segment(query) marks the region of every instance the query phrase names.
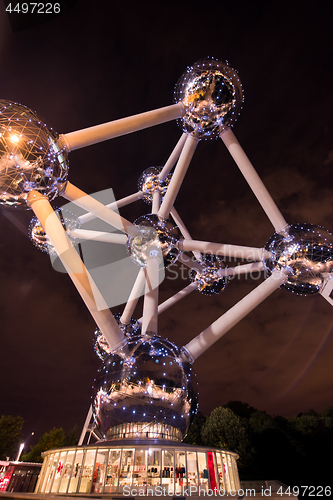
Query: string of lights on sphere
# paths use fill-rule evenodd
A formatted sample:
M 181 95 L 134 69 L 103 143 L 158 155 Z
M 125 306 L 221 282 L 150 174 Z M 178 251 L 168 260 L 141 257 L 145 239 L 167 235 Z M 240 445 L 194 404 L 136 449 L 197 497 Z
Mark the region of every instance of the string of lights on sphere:
M 48 196 L 49 200 L 53 200 L 59 193 L 59 186 L 66 180 L 68 173 L 68 157 L 64 148 L 59 146 L 59 135 L 46 125 L 38 115 L 27 107 L 23 105 L 5 100 L 0 100 L 0 205 L 7 207 L 27 209 L 27 195 L 32 190 L 36 190 L 40 193 Z

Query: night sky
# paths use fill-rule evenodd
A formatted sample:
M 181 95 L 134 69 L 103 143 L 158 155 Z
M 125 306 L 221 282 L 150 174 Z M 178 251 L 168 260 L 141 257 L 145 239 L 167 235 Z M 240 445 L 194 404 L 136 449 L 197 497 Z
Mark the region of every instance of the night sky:
M 332 182 L 333 144 L 333 65 L 332 12 L 313 2 L 239 1 L 214 1 L 200 5 L 184 1 L 159 3 L 150 1 L 81 1 L 63 16 L 35 27 L 13 33 L 3 3 L 0 4 L 0 96 L 26 105 L 42 116 L 48 125 L 63 133 L 172 104 L 174 85 L 187 66 L 209 55 L 227 61 L 239 72 L 245 95 L 244 107 L 234 129 L 235 134 L 288 222 L 318 224 L 333 232 Z M 34 431 L 37 437 L 54 426 L 70 430 L 75 423 L 82 427 L 90 403 L 91 387 L 100 362 L 93 350 L 94 322 L 68 277 L 53 270 L 48 257 L 33 246 L 26 234 L 32 211 L 1 210 L 0 272 L 1 278 L 0 324 L 1 328 L 0 371 L 1 389 L 0 414 L 20 415 L 25 419 L 24 436 Z M 200 357 L 194 365 L 199 385 L 200 410 L 207 416 L 214 407 L 239 399 L 271 414 L 291 416 L 312 408 L 320 412 L 333 402 L 333 309 L 322 296 L 304 297 L 279 289 Z M 194 239 L 260 247 L 266 243 L 275 231 L 221 141 L 200 141 L 175 205 Z M 182 132 L 175 122 L 162 125 L 70 153 L 69 181 L 90 194 L 111 187 L 117 199 L 136 192 L 138 179 L 145 168 L 164 164 Z M 180 345 L 187 343 L 262 281 L 263 275 L 259 280 L 233 279 L 219 296 L 207 297 L 195 292 L 159 317 L 159 333 Z M 170 273 L 162 286 L 160 296 L 164 300 L 189 283 L 185 272 L 175 281 Z M 120 212 L 131 221 L 150 210 L 141 200 Z M 65 203 L 60 198 L 53 201 L 54 208 Z

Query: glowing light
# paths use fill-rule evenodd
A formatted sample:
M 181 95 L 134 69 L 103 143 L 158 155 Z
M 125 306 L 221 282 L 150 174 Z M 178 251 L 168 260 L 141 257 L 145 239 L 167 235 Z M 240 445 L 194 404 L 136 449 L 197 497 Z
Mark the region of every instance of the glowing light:
M 10 139 L 9 137 L 10 142 L 15 143 L 13 144 L 17 144 L 19 142 L 20 138 L 17 134 L 11 134 Z

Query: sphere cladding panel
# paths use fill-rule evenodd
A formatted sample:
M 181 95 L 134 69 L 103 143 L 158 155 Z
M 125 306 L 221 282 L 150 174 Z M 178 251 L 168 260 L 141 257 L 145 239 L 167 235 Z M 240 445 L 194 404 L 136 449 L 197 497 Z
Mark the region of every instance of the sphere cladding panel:
M 36 248 L 37 248 L 43 252 L 49 253 L 50 249 L 51 242 L 46 234 L 44 229 L 38 218 L 35 215 L 31 220 L 29 224 L 28 233 L 30 239 Z
M 210 295 L 217 294 L 225 289 L 227 282 L 227 278 L 219 276 L 219 270 L 225 267 L 224 261 L 222 256 L 217 255 L 210 253 L 201 253 L 201 264 L 202 268 L 201 270 L 195 269 L 191 269 L 190 273 L 190 277 L 191 281 L 197 284 L 197 289 L 202 293 L 206 295 Z
M 170 173 L 165 179 L 162 180 L 158 177 L 163 167 L 148 167 L 142 174 L 139 179 L 138 184 L 138 189 L 143 192 L 143 199 L 149 204 L 151 204 L 153 198 L 153 194 L 155 191 L 159 191 L 162 199 L 166 192 L 172 176 Z
M 103 361 L 112 352 L 106 339 L 99 329 L 97 328 L 94 333 L 94 340 L 93 342 L 94 346 L 94 350 L 97 356 Z M 117 322 L 124 334 L 130 339 L 132 336 L 141 334 L 141 325 L 138 321 L 133 318 L 132 317 L 127 325 L 122 324 L 120 318 L 121 318 L 120 314 L 115 314 L 114 316 Z
M 226 278 L 220 277 L 217 269 L 208 266 L 200 271 L 195 269 L 191 269 L 190 273 L 190 277 L 191 281 L 196 283 L 198 290 L 202 293 L 206 295 L 210 295 L 217 294 L 225 289 L 226 285 Z
M 99 329 L 96 329 L 94 333 L 94 341 L 93 339 L 94 350 L 97 356 L 98 356 L 103 362 L 106 358 L 111 352 L 109 345 L 104 336 Z
M 297 224 L 288 226 L 286 235 L 277 233 L 273 235 L 266 245 L 265 249 L 271 253 L 271 257 L 265 260 L 266 274 L 271 275 L 274 269 L 287 271 L 287 280 L 282 286 L 288 290 L 300 294 L 314 294 L 320 292 L 324 283 L 325 274 L 333 272 L 333 237 L 331 233 L 319 226 L 308 224 Z
M 178 245 L 181 235 L 178 226 L 173 222 L 171 218 L 167 219 L 161 219 L 155 214 L 148 214 L 138 218 L 135 222 L 138 231 L 134 237 L 128 237 L 127 246 L 129 254 L 134 262 L 143 267 L 146 266 L 148 258 L 155 256 L 160 260 L 160 265 L 167 267 L 174 263 L 178 258 L 180 251 Z
M 168 340 L 157 337 L 148 337 L 136 336 L 128 340 L 127 349 L 107 356 L 100 370 L 94 386 L 94 394 L 93 411 L 95 419 L 102 434 L 107 438 L 113 428 L 119 424 L 140 422 L 166 425 L 178 429 L 184 438 L 189 426 L 197 409 L 197 396 L 195 376 L 190 363 L 186 362 L 182 359 L 180 349 Z
M 8 101 L 0 100 L 0 204 L 10 207 L 19 208 L 28 208 L 26 202 L 29 191 L 36 189 L 39 193 L 46 195 L 51 201 L 58 193 L 58 183 L 65 182 L 68 171 L 67 153 L 58 145 L 59 136 L 44 124 L 38 116 L 26 106 Z
M 51 255 L 56 256 L 57 254 L 55 249 L 53 245 L 49 239 L 43 227 L 38 218 L 35 215 L 31 220 L 29 224 L 28 233 L 30 239 L 36 248 Z M 77 238 L 71 236 L 71 231 L 75 229 L 79 229 L 81 225 L 79 221 L 75 215 L 70 211 L 63 208 L 58 208 L 55 212 L 71 241 L 74 243 L 77 241 Z
M 237 73 L 225 63 L 212 59 L 208 59 L 197 62 L 184 73 L 176 85 L 175 94 L 175 101 L 183 104 L 186 112 L 180 122 L 184 131 L 188 133 L 194 132 L 200 138 L 213 138 L 220 134 L 226 127 L 231 126 L 236 121 L 240 111 L 243 98 L 242 86 Z

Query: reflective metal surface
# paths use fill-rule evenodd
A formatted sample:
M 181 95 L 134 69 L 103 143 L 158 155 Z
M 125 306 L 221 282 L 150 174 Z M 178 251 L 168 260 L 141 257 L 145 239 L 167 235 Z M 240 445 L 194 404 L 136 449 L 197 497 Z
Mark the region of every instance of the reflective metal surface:
M 93 339 L 94 350 L 98 357 L 103 361 L 105 360 L 107 356 L 111 353 L 111 350 L 108 343 L 106 339 L 99 329 L 100 328 L 97 328 L 94 333 L 94 341 Z
M 26 202 L 29 191 L 36 190 L 42 194 L 47 195 L 51 201 L 58 193 L 58 183 L 62 183 L 66 179 L 68 171 L 67 155 L 58 145 L 58 135 L 46 126 L 38 116 L 26 106 L 8 101 L 0 100 L 0 204 L 11 207 L 28 208 Z
M 200 272 L 195 269 L 191 269 L 190 273 L 190 277 L 191 281 L 196 283 L 198 289 L 201 293 L 209 295 L 213 294 L 217 294 L 225 289 L 226 285 L 226 278 L 218 276 L 218 269 L 207 267 Z
M 179 229 L 171 219 L 162 220 L 155 214 L 148 214 L 139 218 L 134 222 L 137 227 L 137 234 L 133 237 L 128 237 L 127 247 L 129 254 L 135 262 L 141 266 L 145 266 L 149 257 L 157 257 L 160 261 L 160 265 L 167 267 L 176 261 L 180 252 L 178 247 L 178 243 L 181 236 Z
M 49 239 L 46 234 L 43 227 L 38 219 L 35 215 L 31 220 L 29 226 L 28 231 L 29 239 L 33 242 L 34 246 L 43 252 L 49 253 L 49 248 L 51 244 Z
M 199 137 L 204 138 L 215 137 L 224 129 L 235 122 L 239 114 L 243 97 L 242 86 L 237 73 L 225 63 L 212 59 L 199 61 L 187 69 L 178 82 L 175 91 L 175 102 L 182 102 L 186 110 L 181 122 L 184 132 L 195 132 Z
M 159 175 L 163 167 L 150 167 L 144 171 L 141 176 L 138 183 L 138 189 L 143 192 L 143 198 L 147 203 L 151 203 L 152 201 L 154 191 L 159 191 L 162 199 L 166 192 L 168 186 L 170 182 L 172 175 L 170 174 L 163 180 L 159 180 Z
M 35 215 L 31 220 L 29 225 L 28 232 L 29 238 L 38 249 L 51 255 L 56 255 L 55 249 L 53 245 L 50 241 L 44 230 L 38 218 Z M 70 231 L 74 229 L 79 229 L 81 225 L 79 221 L 75 215 L 67 209 L 60 208 L 55 211 L 65 230 L 68 230 L 68 235 L 72 242 L 78 241 L 76 240 L 78 239 L 71 236 Z
M 217 294 L 225 289 L 227 281 L 227 277 L 220 277 L 218 274 L 219 269 L 223 268 L 224 266 L 223 258 L 212 254 L 202 254 L 201 258 L 202 272 L 197 269 L 191 269 L 190 273 L 190 277 L 191 281 L 196 283 L 199 291 L 204 294 L 208 295 Z
M 314 294 L 320 292 L 325 279 L 325 275 L 333 272 L 333 235 L 322 227 L 309 224 L 299 224 L 288 226 L 286 235 L 275 233 L 268 242 L 265 248 L 272 254 L 270 258 L 265 261 L 266 270 L 268 275 L 271 275 L 274 269 L 286 270 L 288 275 L 286 282 L 282 286 L 288 290 L 300 294 Z
M 103 361 L 105 360 L 107 356 L 111 353 L 111 351 L 106 339 L 99 329 L 97 328 L 94 333 L 94 350 L 98 357 Z M 120 314 L 115 314 L 114 316 L 124 334 L 128 337 L 135 335 L 141 335 L 141 323 L 135 319 L 131 317 L 129 324 L 125 325 L 121 323 L 120 318 Z
M 124 437 L 128 434 L 132 437 L 135 428 L 135 437 L 141 438 L 152 437 L 180 440 L 184 437 L 197 408 L 197 398 L 195 376 L 190 363 L 183 360 L 180 349 L 170 341 L 156 336 L 152 337 L 133 336 L 128 338 L 127 347 L 106 357 L 95 382 L 94 389 L 93 413 L 98 424 L 99 429 L 107 439 L 121 433 L 120 437 Z

